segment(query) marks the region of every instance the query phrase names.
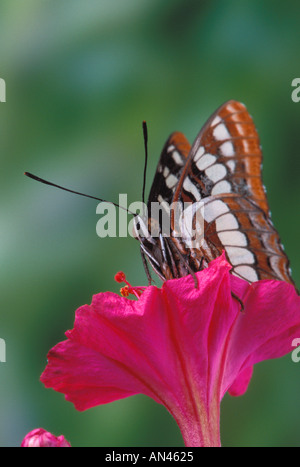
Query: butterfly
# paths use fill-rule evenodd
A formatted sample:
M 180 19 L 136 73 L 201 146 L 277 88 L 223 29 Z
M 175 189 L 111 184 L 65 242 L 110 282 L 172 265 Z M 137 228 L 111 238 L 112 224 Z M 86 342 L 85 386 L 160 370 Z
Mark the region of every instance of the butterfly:
M 135 217 L 135 236 L 139 241 L 144 264 L 150 283 L 151 277 L 146 260 L 163 281 L 192 274 L 205 268 L 224 251 L 228 260 L 232 267 L 232 274 L 251 283 L 263 279 L 272 279 L 285 281 L 294 285 L 288 259 L 272 222 L 265 189 L 262 180 L 262 153 L 257 131 L 249 113 L 242 103 L 231 100 L 222 105 L 208 120 L 199 133 L 191 147 L 183 133 L 175 132 L 169 137 L 161 153 L 147 203 L 147 218 Z M 203 230 L 200 240 L 191 246 L 188 235 L 178 235 L 170 206 L 173 202 L 182 207 L 187 203 L 192 206 L 201 205 L 202 212 Z M 162 216 L 154 218 L 152 205 L 158 204 L 169 217 L 170 223 L 170 235 L 165 234 L 162 223 Z M 192 211 L 191 217 L 193 222 L 195 215 Z M 152 234 L 154 225 L 156 234 Z

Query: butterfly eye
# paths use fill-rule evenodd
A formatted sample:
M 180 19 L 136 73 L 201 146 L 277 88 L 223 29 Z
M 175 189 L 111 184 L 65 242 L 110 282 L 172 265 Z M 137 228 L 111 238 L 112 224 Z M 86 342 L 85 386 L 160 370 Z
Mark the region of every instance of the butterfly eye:
M 140 220 L 137 219 L 139 218 L 135 218 L 133 222 L 133 235 L 138 241 L 142 235 L 141 234 L 141 224 Z

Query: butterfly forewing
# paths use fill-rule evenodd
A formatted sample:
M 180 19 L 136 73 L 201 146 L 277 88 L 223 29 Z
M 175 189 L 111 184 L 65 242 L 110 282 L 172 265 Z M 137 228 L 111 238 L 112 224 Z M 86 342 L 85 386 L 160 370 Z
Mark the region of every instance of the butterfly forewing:
M 261 178 L 262 153 L 258 136 L 255 126 L 250 115 L 243 104 L 235 101 L 229 101 L 218 109 L 208 121 L 198 135 L 192 147 L 184 170 L 176 190 L 175 198 L 179 199 L 183 197 L 187 200 L 199 201 L 205 197 L 222 193 L 237 193 L 250 198 L 267 213 L 269 208 Z
M 186 164 L 186 161 L 190 152 L 191 147 L 185 136 L 179 132 L 174 132 L 168 139 L 163 149 L 156 169 L 156 173 L 153 181 L 148 200 L 148 209 L 151 208 L 151 203 L 156 201 L 160 202 L 165 201 L 170 205 L 174 196 L 174 192 L 179 180 L 181 174 Z
M 164 241 L 164 257 L 161 269 L 163 278 L 179 277 L 206 267 L 210 261 L 216 258 L 225 250 L 229 261 L 233 267 L 232 273 L 251 282 L 262 279 L 276 279 L 293 283 L 290 275 L 289 262 L 283 250 L 278 234 L 271 221 L 268 204 L 261 174 L 262 154 L 258 135 L 253 120 L 243 104 L 235 101 L 229 101 L 219 108 L 207 122 L 197 136 L 191 148 L 182 133 L 174 133 L 167 142 L 162 153 L 149 197 L 148 206 L 154 201 L 170 203 L 174 202 L 185 203 L 203 203 L 204 231 L 192 249 L 186 239 L 174 235 L 174 225 L 171 218 L 171 236 Z M 156 245 L 161 249 L 162 239 Z
M 148 227 L 151 234 L 157 236 L 159 231 L 163 231 L 162 225 L 162 220 L 159 222 L 157 210 L 158 204 L 160 205 L 159 209 L 162 211 L 161 215 L 167 220 L 166 224 L 169 226 L 170 206 L 174 197 L 174 193 L 182 172 L 186 164 L 187 158 L 190 152 L 191 147 L 185 136 L 179 132 L 174 132 L 168 139 L 162 151 L 157 167 L 156 172 L 149 195 L 147 208 L 149 217 L 148 222 Z M 166 235 L 170 234 L 170 230 L 167 229 Z

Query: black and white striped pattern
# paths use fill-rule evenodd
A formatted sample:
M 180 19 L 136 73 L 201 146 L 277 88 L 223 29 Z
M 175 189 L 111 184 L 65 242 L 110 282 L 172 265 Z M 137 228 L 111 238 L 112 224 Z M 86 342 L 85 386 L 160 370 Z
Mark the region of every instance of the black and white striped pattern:
M 187 203 L 203 203 L 203 215 L 205 224 L 204 237 L 197 248 L 189 248 L 189 243 L 183 238 L 165 238 L 162 232 L 158 239 L 146 240 L 140 239 L 143 251 L 156 271 L 163 280 L 181 276 L 205 267 L 225 250 L 234 274 L 250 282 L 262 279 L 277 279 L 293 283 L 290 275 L 289 262 L 284 252 L 278 235 L 271 221 L 267 199 L 261 176 L 262 154 L 257 132 L 251 117 L 243 104 L 235 101 L 229 101 L 219 108 L 207 122 L 197 136 L 191 148 L 183 134 L 177 132 L 172 134 L 164 146 L 157 168 L 148 201 L 149 223 L 151 223 L 151 202 L 159 202 L 167 211 L 172 202 Z

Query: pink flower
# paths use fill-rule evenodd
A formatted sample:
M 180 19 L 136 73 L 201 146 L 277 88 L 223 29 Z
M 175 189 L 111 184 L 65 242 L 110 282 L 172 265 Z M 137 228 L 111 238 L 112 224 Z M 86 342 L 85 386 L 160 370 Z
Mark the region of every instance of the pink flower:
M 292 340 L 300 335 L 300 299 L 293 286 L 281 281 L 260 281 L 251 285 L 229 273 L 231 267 L 223 254 L 197 275 L 199 286 L 196 290 L 192 276 L 165 282 L 161 289 L 151 286 L 139 291 L 137 300 L 131 300 L 112 293 L 101 293 L 94 296 L 91 305 L 84 305 L 77 310 L 74 329 L 66 333 L 67 339 L 54 347 L 49 353 L 47 366 L 40 379 L 45 385 L 65 394 L 66 399 L 72 402 L 79 411 L 139 393 L 145 394 L 164 405 L 176 421 L 181 431 L 186 446 L 220 446 L 220 402 L 227 390 L 235 396 L 245 392 L 251 378 L 253 365 L 263 360 L 280 357 L 290 352 Z M 243 301 L 245 309 L 241 313 L 239 302 L 233 297 L 231 291 Z
M 57 437 L 52 434 L 41 428 L 33 430 L 26 435 L 22 442 L 21 447 L 72 447 L 66 440 L 63 435 Z

